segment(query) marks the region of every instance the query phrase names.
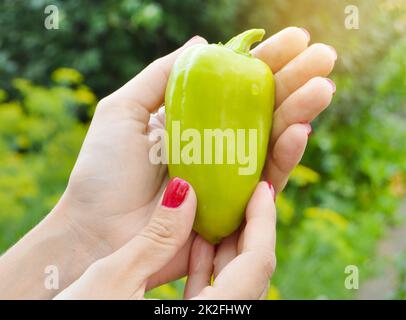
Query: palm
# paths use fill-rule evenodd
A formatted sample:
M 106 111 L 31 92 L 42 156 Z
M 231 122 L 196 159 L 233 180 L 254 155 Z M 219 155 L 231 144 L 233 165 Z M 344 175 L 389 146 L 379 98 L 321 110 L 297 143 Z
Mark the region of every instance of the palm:
M 75 218 L 82 226 L 86 226 L 92 233 L 105 240 L 112 249 L 117 249 L 129 240 L 145 225 L 149 218 L 150 208 L 155 204 L 163 178 L 163 173 L 160 166 L 152 165 L 148 159 L 148 149 L 149 143 L 147 137 L 142 134 L 134 134 L 140 127 L 139 121 L 132 114 L 133 110 L 115 106 L 105 109 L 103 105 L 97 111 L 71 176 L 66 195 L 79 205 L 81 209 Z

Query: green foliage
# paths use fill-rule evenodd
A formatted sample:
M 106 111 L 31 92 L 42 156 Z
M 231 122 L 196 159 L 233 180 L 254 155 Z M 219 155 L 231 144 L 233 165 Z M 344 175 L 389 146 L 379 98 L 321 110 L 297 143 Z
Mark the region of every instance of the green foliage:
M 95 96 L 81 84 L 81 75 L 74 70 L 61 69 L 55 71 L 58 82 L 68 83 L 70 79 L 75 79 L 76 84 L 68 86 L 57 83 L 48 87 L 34 85 L 30 81 L 22 79 L 15 79 L 12 84 L 18 93 L 18 98 L 11 100 L 0 102 L 0 251 L 4 251 L 33 226 L 54 206 L 63 191 L 85 134 L 87 125 L 79 120 L 79 115 L 89 117 L 95 102 Z
M 406 80 L 404 53 L 406 49 L 405 42 L 401 41 L 393 45 L 386 58 L 375 65 L 378 79 L 373 79 L 369 85 L 377 95 L 367 95 L 343 118 L 337 117 L 337 113 L 330 112 L 314 125 L 315 133 L 311 139 L 302 164 L 316 169 L 321 179 L 311 186 L 301 182 L 294 173 L 292 183 L 283 196 L 284 202 L 290 203 L 295 213 L 289 224 L 283 223 L 279 224 L 278 237 L 278 266 L 273 283 L 280 290 L 282 298 L 352 298 L 355 292 L 345 289 L 344 284 L 345 275 L 344 270 L 347 265 L 357 265 L 364 279 L 374 271 L 376 264 L 373 260 L 376 242 L 384 233 L 385 225 L 395 223 L 394 214 L 398 206 L 400 197 L 405 195 L 406 151 L 406 131 L 404 115 L 405 105 L 404 90 L 398 90 Z M 355 85 L 355 78 L 350 81 L 351 75 L 346 75 L 346 81 L 341 81 L 341 85 L 332 107 L 339 108 L 347 99 L 347 92 L 354 91 L 363 96 L 363 89 Z M 280 220 L 284 222 L 285 206 L 278 206 Z M 398 68 L 390 68 L 396 64 Z
M 406 17 L 406 8 L 402 0 L 357 0 L 353 1 L 285 0 L 170 0 L 154 1 L 150 0 L 54 1 L 60 11 L 60 30 L 47 30 L 43 27 L 45 0 L 16 1 L 4 0 L 0 5 L 0 157 L 0 253 L 14 243 L 52 209 L 63 191 L 84 136 L 96 99 L 110 92 L 129 79 L 151 61 L 177 47 L 190 37 L 198 33 L 213 42 L 222 41 L 249 27 L 264 27 L 270 34 L 290 25 L 303 26 L 312 33 L 312 42 L 328 42 L 336 48 L 340 57 L 334 74 L 337 90 L 332 106 L 317 120 L 312 123 L 314 130 L 302 163 L 293 171 L 287 190 L 278 195 L 278 240 L 277 249 L 278 265 L 268 298 L 275 299 L 353 298 L 355 293 L 344 288 L 345 270 L 346 265 L 358 265 L 362 280 L 371 274 L 377 264 L 374 258 L 376 243 L 384 234 L 385 227 L 396 222 L 394 214 L 401 198 L 406 195 L 406 57 Z M 148 297 L 181 299 L 185 278 L 151 291 Z M 346 4 L 358 5 L 361 25 L 360 30 L 347 30 L 344 26 Z M 400 285 L 395 297 L 404 297 L 404 271 L 399 271 Z M 399 270 L 403 270 L 403 260 L 399 258 Z
M 397 256 L 395 264 L 396 269 L 397 273 L 397 287 L 392 297 L 392 299 L 402 300 L 406 300 L 406 252 L 404 252 Z
M 28 78 L 37 82 L 48 83 L 48 74 L 58 67 L 68 67 L 76 69 L 85 75 L 88 85 L 100 96 L 106 95 L 140 71 L 146 64 L 180 46 L 188 39 L 198 33 L 215 41 L 223 40 L 236 30 L 236 17 L 244 0 L 164 0 L 160 1 L 146 0 L 113 0 L 71 1 L 55 0 L 51 4 L 58 6 L 59 18 L 59 29 L 47 30 L 44 26 L 45 13 L 44 9 L 50 2 L 42 0 L 2 0 L 0 6 L 0 87 L 10 90 L 11 79 L 16 75 Z

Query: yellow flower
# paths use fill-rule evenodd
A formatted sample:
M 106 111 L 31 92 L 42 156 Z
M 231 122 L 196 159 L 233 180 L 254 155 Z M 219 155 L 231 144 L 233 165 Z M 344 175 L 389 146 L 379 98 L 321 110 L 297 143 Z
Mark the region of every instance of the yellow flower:
M 18 135 L 16 138 L 16 142 L 20 148 L 24 149 L 28 148 L 31 144 L 27 136 L 23 135 Z
M 400 198 L 405 196 L 406 194 L 406 185 L 405 180 L 402 174 L 401 173 L 397 173 L 390 179 L 389 188 L 390 192 L 395 196 Z
M 304 215 L 308 218 L 325 220 L 341 228 L 346 228 L 348 223 L 348 221 L 340 214 L 330 209 L 325 208 L 311 207 L 306 209 L 305 210 Z
M 70 68 L 58 68 L 53 72 L 51 76 L 53 80 L 57 83 L 80 84 L 83 80 L 83 77 L 81 73 L 74 69 Z
M 309 168 L 302 165 L 297 165 L 291 174 L 290 179 L 300 186 L 304 186 L 308 184 L 313 184 L 319 182 L 320 178 L 320 175 L 315 171 Z
M 84 86 L 80 86 L 74 93 L 76 101 L 87 105 L 91 105 L 95 103 L 96 101 L 96 97 L 93 93 L 88 87 Z
M 277 198 L 276 203 L 278 211 L 278 221 L 282 222 L 283 224 L 288 225 L 290 224 L 294 216 L 294 208 L 293 204 L 290 200 L 285 197 L 284 193 L 280 193 Z
M 280 300 L 281 298 L 280 292 L 279 291 L 275 286 L 271 285 L 269 289 L 268 294 L 266 299 L 269 300 Z
M 8 95 L 7 96 L 7 92 L 5 90 L 1 89 L 0 90 L 0 102 L 2 102 L 6 100 Z

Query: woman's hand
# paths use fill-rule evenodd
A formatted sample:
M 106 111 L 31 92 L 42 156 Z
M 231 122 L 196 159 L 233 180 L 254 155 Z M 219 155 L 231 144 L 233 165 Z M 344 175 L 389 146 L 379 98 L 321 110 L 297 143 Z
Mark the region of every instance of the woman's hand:
M 74 169 L 67 189 L 61 201 L 70 209 L 66 214 L 73 225 L 79 225 L 82 231 L 104 244 L 102 254 L 106 255 L 121 247 L 146 225 L 162 192 L 162 187 L 166 177 L 166 167 L 151 164 L 148 155 L 151 144 L 148 140 L 148 125 L 158 126 L 164 123 L 163 111 L 150 117 L 162 104 L 167 81 L 173 63 L 178 55 L 185 47 L 206 42 L 203 38 L 195 37 L 179 50 L 154 62 L 124 86 L 100 102 Z M 264 180 L 272 181 L 277 192 L 283 189 L 290 173 L 300 160 L 303 154 L 311 128 L 309 124 L 330 102 L 335 90 L 330 81 L 322 77 L 327 75 L 332 71 L 336 58 L 335 50 L 324 44 L 313 45 L 307 48 L 310 37 L 303 29 L 293 27 L 284 30 L 265 41 L 253 50 L 253 54 L 267 62 L 275 74 L 276 92 L 276 104 L 268 159 L 264 172 Z M 188 254 L 195 234 L 191 234 L 182 251 L 146 285 L 151 288 L 187 274 Z
M 127 244 L 147 225 L 158 202 L 166 180 L 166 166 L 152 165 L 148 156 L 151 143 L 148 138 L 149 127 L 163 124 L 162 114 L 153 115 L 163 103 L 166 84 L 172 65 L 177 57 L 186 47 L 207 41 L 199 37 L 194 37 L 183 47 L 171 54 L 155 61 L 129 82 L 112 94 L 100 101 L 64 194 L 50 215 L 0 259 L 0 295 L 5 297 L 44 298 L 51 297 L 76 279 L 95 261 L 111 254 Z M 291 171 L 301 159 L 311 128 L 308 123 L 327 107 L 335 90 L 330 81 L 323 78 L 332 71 L 336 57 L 335 51 L 326 45 L 319 44 L 308 47 L 310 37 L 303 29 L 291 27 L 284 30 L 268 39 L 253 50 L 253 54 L 268 63 L 275 75 L 276 93 L 276 104 L 268 160 L 264 168 L 263 179 L 272 181 L 277 193 L 283 189 Z M 147 290 L 185 275 L 188 271 L 189 255 L 195 235 L 193 231 L 177 255 L 153 275 L 148 277 Z M 44 288 L 44 271 L 48 265 L 57 266 L 59 273 L 59 289 L 53 291 Z M 12 279 L 31 279 L 20 283 L 17 288 Z M 31 265 L 24 269 L 23 265 Z
M 276 238 L 276 229 L 275 191 L 272 185 L 265 182 L 260 182 L 252 196 L 246 210 L 245 221 L 238 231 L 221 242 L 217 249 L 198 235 L 194 241 L 191 252 L 189 264 L 188 279 L 186 284 L 184 297 L 198 299 L 263 299 L 267 297 L 269 286 L 269 280 L 276 266 L 275 244 Z M 214 284 L 210 284 L 212 275 L 214 279 Z
M 58 295 L 55 299 L 143 299 L 147 287 L 151 277 L 169 263 L 187 242 L 192 229 L 196 205 L 196 197 L 192 187 L 183 180 L 176 178 L 171 180 L 159 204 L 153 211 L 151 221 L 130 241 L 114 253 L 96 262 L 76 281 Z M 223 265 L 217 267 L 214 283 L 210 284 L 213 268 L 213 260 L 218 259 L 213 246 L 199 236 L 194 239 L 189 267 L 189 275 L 185 290 L 185 298 L 204 299 L 258 299 L 266 296 L 270 277 L 275 267 L 275 222 L 276 222 L 273 187 L 262 181 L 257 187 L 246 210 L 246 220 L 240 231 L 233 236 L 239 241 L 236 250 L 236 256 L 228 261 L 222 260 Z

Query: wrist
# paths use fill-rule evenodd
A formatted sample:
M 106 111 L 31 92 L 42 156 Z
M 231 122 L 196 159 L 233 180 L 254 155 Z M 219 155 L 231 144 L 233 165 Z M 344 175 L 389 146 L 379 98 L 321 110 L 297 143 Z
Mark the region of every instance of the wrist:
M 3 255 L 0 259 L 0 298 L 11 299 L 49 299 L 68 286 L 74 281 L 97 259 L 106 252 L 103 242 L 76 226 L 70 216 L 70 208 L 61 200 L 48 216 Z M 47 282 L 52 276 L 52 286 Z
M 81 211 L 80 208 L 74 206 L 62 196 L 62 198 L 43 222 L 46 226 L 46 229 L 53 228 L 60 230 L 60 237 L 64 239 L 62 242 L 65 247 L 63 251 L 73 258 L 66 273 L 66 278 L 70 280 L 70 283 L 75 280 L 95 261 L 110 254 L 112 249 L 105 240 L 101 238 L 81 223 L 77 221 L 76 217 L 87 214 L 85 212 Z

